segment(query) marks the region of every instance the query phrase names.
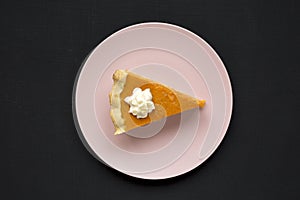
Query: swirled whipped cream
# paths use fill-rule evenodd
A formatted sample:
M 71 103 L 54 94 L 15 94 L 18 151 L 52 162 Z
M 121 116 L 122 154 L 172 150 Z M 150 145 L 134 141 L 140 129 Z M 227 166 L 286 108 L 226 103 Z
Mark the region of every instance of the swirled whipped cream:
M 149 115 L 147 114 L 150 113 L 155 109 L 154 103 L 152 101 L 152 95 L 149 88 L 146 89 L 142 91 L 142 89 L 140 88 L 135 88 L 132 93 L 132 95 L 125 98 L 124 101 L 128 104 L 130 105 L 129 113 L 133 114 L 135 116 L 139 119 L 140 118 L 145 118 Z

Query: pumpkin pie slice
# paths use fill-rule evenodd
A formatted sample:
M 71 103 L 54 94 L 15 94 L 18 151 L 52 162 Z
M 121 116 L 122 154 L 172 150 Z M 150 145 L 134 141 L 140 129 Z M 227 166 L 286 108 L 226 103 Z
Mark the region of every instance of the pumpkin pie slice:
M 163 84 L 128 71 L 126 70 L 116 70 L 113 76 L 113 81 L 114 81 L 112 89 L 109 95 L 111 108 L 110 113 L 115 129 L 115 135 L 120 134 L 162 119 L 188 110 L 199 108 L 203 108 L 205 104 L 205 100 L 200 100 L 183 93 L 175 90 Z M 143 116 L 134 115 L 136 114 L 131 107 L 137 104 L 140 100 L 135 101 L 131 104 L 128 103 L 128 98 L 135 96 L 132 94 L 138 90 L 138 92 L 147 91 L 148 95 L 144 96 L 151 103 L 143 103 L 144 106 L 138 105 L 134 108 L 144 111 L 148 104 L 151 107 L 150 112 Z M 150 92 L 152 96 L 149 97 L 149 90 Z

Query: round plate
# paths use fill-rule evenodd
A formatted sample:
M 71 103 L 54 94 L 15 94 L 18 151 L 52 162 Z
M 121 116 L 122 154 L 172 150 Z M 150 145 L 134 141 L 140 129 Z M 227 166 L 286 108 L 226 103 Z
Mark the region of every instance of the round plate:
M 125 28 L 113 34 L 98 45 L 87 57 L 78 73 L 74 86 L 73 95 L 73 116 L 79 135 L 89 152 L 100 161 L 117 170 L 131 176 L 147 179 L 162 179 L 181 175 L 195 168 L 205 161 L 215 150 L 223 139 L 230 121 L 232 110 L 232 91 L 229 77 L 221 60 L 212 48 L 200 37 L 185 29 L 174 25 L 163 23 L 142 23 Z M 110 108 L 108 96 L 112 86 L 112 74 L 117 69 L 126 69 L 165 84 L 175 89 L 200 99 L 206 99 L 207 103 L 203 109 L 195 109 L 137 129 L 121 135 L 114 136 L 114 127 L 111 121 L 109 113 Z

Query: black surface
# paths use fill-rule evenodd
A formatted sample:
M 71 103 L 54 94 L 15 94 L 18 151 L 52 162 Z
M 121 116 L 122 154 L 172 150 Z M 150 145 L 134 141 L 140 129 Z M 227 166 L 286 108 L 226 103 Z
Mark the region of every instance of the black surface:
M 83 1 L 49 1 L 32 0 L 28 1 L 0 1 L 0 45 L 1 67 L 0 75 L 1 127 L 1 185 L 0 199 L 115 199 L 119 198 L 144 199 L 300 199 L 299 188 L 300 168 L 299 161 L 300 153 L 299 112 L 300 64 L 299 60 L 300 34 L 299 30 L 300 18 L 299 12 L 300 7 L 298 1 L 220 1 L 148 1 Z M 147 21 L 159 21 L 173 23 L 191 30 L 202 37 L 211 44 L 223 60 L 231 77 L 234 94 L 234 108 L 232 120 L 227 135 L 219 148 L 207 162 L 186 175 L 163 181 L 149 181 L 132 178 L 121 174 L 103 165 L 91 156 L 80 141 L 73 122 L 71 105 L 72 89 L 77 71 L 86 55 L 100 42 L 115 31 L 132 24 Z

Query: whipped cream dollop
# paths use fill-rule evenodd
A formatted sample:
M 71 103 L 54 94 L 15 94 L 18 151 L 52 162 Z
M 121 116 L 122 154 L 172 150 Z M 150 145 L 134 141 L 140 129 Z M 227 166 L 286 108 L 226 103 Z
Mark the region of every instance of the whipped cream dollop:
M 140 118 L 145 118 L 149 115 L 147 114 L 150 113 L 155 109 L 154 103 L 152 101 L 152 95 L 149 88 L 146 89 L 142 91 L 142 89 L 140 88 L 135 88 L 132 93 L 132 95 L 125 98 L 124 101 L 128 104 L 130 105 L 129 113 L 133 114 L 135 116 L 139 119 Z

